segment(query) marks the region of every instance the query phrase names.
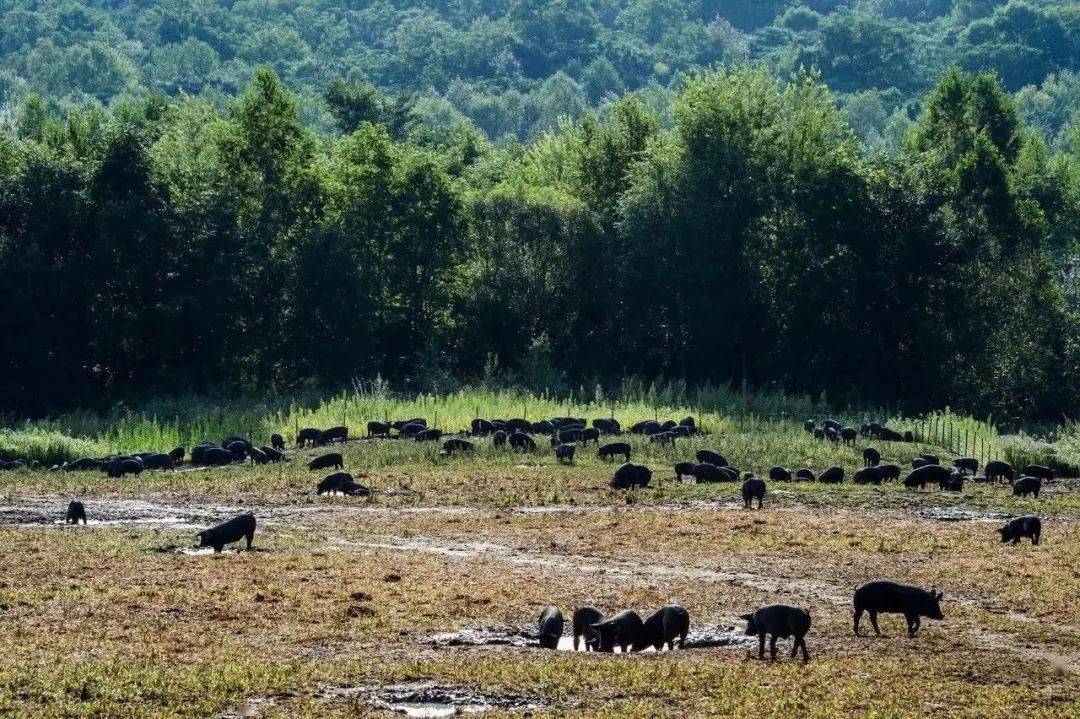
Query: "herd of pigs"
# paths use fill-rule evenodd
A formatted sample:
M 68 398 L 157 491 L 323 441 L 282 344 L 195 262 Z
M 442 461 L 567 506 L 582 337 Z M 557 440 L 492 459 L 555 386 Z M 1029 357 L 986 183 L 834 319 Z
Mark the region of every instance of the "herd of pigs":
M 656 649 L 683 647 L 690 629 L 690 616 L 683 606 L 675 604 L 663 607 L 643 621 L 635 610 L 625 610 L 608 619 L 594 606 L 576 608 L 572 620 L 573 649 L 577 652 L 582 644 L 585 651 L 612 652 L 618 647 L 623 653 Z M 914 638 L 920 629 L 921 618 L 944 619 L 940 604 L 943 593 L 885 580 L 876 580 L 857 586 L 853 597 L 855 634 L 860 635 L 859 627 L 862 614 L 867 613 L 876 634 L 880 635 L 877 619 L 879 613 L 895 613 L 904 615 L 910 637 Z M 747 622 L 746 635 L 758 637 L 758 657 L 764 660 L 765 642 L 769 636 L 771 659 L 777 658 L 777 639 L 794 638 L 791 653 L 793 660 L 801 648 L 804 663 L 810 660 L 805 638 L 811 627 L 811 616 L 807 610 L 786 604 L 769 604 L 740 617 Z M 558 608 L 549 605 L 541 613 L 538 630 L 539 643 L 542 648 L 557 649 L 563 633 L 564 617 Z
M 649 486 L 653 470 L 631 463 L 631 444 L 616 440 L 601 444 L 601 437 L 612 438 L 625 433 L 615 418 L 595 419 L 589 427 L 582 418 L 557 417 L 537 422 L 520 419 L 501 420 L 473 419 L 469 428 L 449 437 L 420 418 L 391 422 L 368 422 L 366 439 L 400 439 L 421 442 L 442 440 L 441 456 L 473 453 L 478 438 L 490 437 L 494 447 L 524 452 L 537 450 L 536 435 L 546 435 L 558 461 L 573 464 L 576 448 L 594 442 L 600 460 L 624 459 L 608 484 L 615 490 Z M 635 610 L 625 610 L 608 619 L 592 605 L 576 609 L 572 619 L 575 651 L 581 640 L 586 651 L 623 652 L 682 647 L 690 626 L 689 614 L 681 605 L 669 605 L 643 620 Z M 1043 481 L 1055 478 L 1052 469 L 1037 465 L 1026 466 L 1018 473 L 1005 461 L 989 461 L 980 477 L 980 461 L 969 457 L 958 458 L 948 467 L 941 465 L 938 457 L 927 454 L 916 458 L 902 483 L 908 488 L 922 488 L 935 483 L 944 491 L 960 491 L 966 478 L 979 482 L 1009 481 L 1016 496 L 1038 495 Z M 879 579 L 856 587 L 853 598 L 855 634 L 865 612 L 878 635 L 878 613 L 903 614 L 911 637 L 916 637 L 922 617 L 942 619 L 940 592 Z M 765 638 L 770 637 L 770 653 L 775 660 L 777 639 L 794 637 L 791 658 L 801 649 L 804 662 L 809 660 L 805 637 L 811 626 L 810 613 L 799 607 L 771 603 L 741 617 L 747 621 L 746 634 L 759 637 L 759 657 L 764 658 Z M 741 482 L 744 507 L 762 506 L 767 484 L 749 472 L 741 473 L 717 452 L 703 448 L 695 453 L 696 462 L 677 462 L 673 468 L 678 482 L 690 477 L 697 483 Z M 190 463 L 199 466 L 218 466 L 249 461 L 253 464 L 287 461 L 284 437 L 273 433 L 269 446 L 257 447 L 247 438 L 229 437 L 221 443 L 203 442 L 191 449 Z M 183 463 L 188 453 L 181 446 L 169 452 L 153 452 L 80 459 L 49 468 L 54 471 L 101 471 L 112 477 L 173 468 Z M 859 436 L 888 441 L 913 441 L 910 437 L 873 422 L 856 429 L 828 419 L 821 426 L 809 419 L 803 427 L 817 439 L 853 445 Z M 324 452 L 307 463 L 310 471 L 337 469 L 316 484 L 316 493 L 369 496 L 372 490 L 360 484 L 345 469 L 340 452 Z M 243 540 L 250 551 L 256 527 L 255 515 L 246 513 L 195 535 L 200 545 L 221 552 L 225 546 Z M 693 416 L 678 421 L 645 420 L 627 428 L 627 433 L 646 436 L 651 442 L 674 445 L 678 439 L 700 434 Z M 863 450 L 864 466 L 851 477 L 855 484 L 878 484 L 899 480 L 903 470 L 896 464 L 883 464 L 881 453 L 871 446 Z M 769 481 L 843 483 L 846 474 L 841 466 L 831 466 L 818 475 L 806 467 L 794 470 L 778 466 L 768 470 Z M 1023 537 L 1038 545 L 1043 527 L 1038 516 L 1023 516 L 1011 520 L 998 530 L 1002 542 L 1018 544 Z M 347 427 L 307 428 L 298 431 L 296 447 L 321 447 L 350 440 Z M 539 620 L 539 644 L 545 648 L 557 648 L 565 620 L 557 607 L 546 607 Z M 85 505 L 73 500 L 67 510 L 66 523 L 87 523 Z M 0 464 L 0 469 L 17 469 L 31 464 L 17 460 Z

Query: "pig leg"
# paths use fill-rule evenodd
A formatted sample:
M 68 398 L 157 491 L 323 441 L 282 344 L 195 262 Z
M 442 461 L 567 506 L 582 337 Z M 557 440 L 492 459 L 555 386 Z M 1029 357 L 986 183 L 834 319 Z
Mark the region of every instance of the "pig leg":
M 1040 538 L 1040 534 L 1035 532 L 1032 536 L 1032 544 L 1034 545 L 1038 545 L 1039 543 Z M 85 519 L 84 522 L 85 524 Z
M 759 659 L 764 659 L 764 652 L 766 633 L 762 632 L 758 634 L 759 644 Z
M 790 658 L 793 659 L 796 657 L 797 653 L 800 643 L 800 638 L 796 636 L 793 641 L 793 644 L 791 649 Z
M 253 537 L 253 533 L 246 535 L 246 549 L 251 552 L 252 547 Z
M 798 641 L 801 646 L 802 650 L 803 658 L 804 663 L 809 661 L 810 657 L 808 651 L 805 640 L 805 637 L 798 637 Z
M 869 610 L 869 616 L 871 623 L 876 635 L 880 636 L 881 633 L 878 626 L 877 619 L 877 611 Z
M 854 633 L 858 636 L 860 635 L 859 628 L 860 621 L 863 611 L 862 609 L 856 609 L 854 613 Z
M 777 654 L 777 634 L 772 634 L 770 641 L 770 656 L 771 660 L 775 661 Z
M 913 638 L 918 634 L 921 621 L 918 615 L 913 615 L 909 614 L 905 615 L 908 625 L 909 636 Z

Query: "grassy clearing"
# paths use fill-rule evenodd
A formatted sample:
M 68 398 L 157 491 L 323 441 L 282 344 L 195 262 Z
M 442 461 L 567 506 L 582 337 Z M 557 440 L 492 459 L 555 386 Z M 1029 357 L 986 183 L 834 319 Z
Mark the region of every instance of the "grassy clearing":
M 634 461 L 654 468 L 654 487 L 630 493 L 605 488 L 614 466 L 582 448 L 573 467 L 558 464 L 547 446 L 526 455 L 496 450 L 482 439 L 475 457 L 441 458 L 436 444 L 356 440 L 341 447 L 349 470 L 379 491 L 372 500 L 313 496 L 314 483 L 325 473 L 306 470 L 307 450 L 280 466 L 151 473 L 115 481 L 96 473 L 0 472 L 0 547 L 0 717 L 215 717 L 241 704 L 259 717 L 383 717 L 360 698 L 335 689 L 412 680 L 534 697 L 543 707 L 537 714 L 570 717 L 796 716 L 819 717 L 1076 717 L 1080 707 L 1080 488 L 1072 479 L 1050 485 L 1040 500 L 1013 498 L 1007 487 L 968 484 L 962 493 L 837 485 L 769 483 L 765 511 L 741 510 L 737 485 L 676 484 L 670 467 L 705 447 L 722 452 L 738 468 L 764 475 L 772 465 L 859 468 L 864 441 L 851 448 L 815 441 L 794 421 L 695 412 L 711 433 L 666 448 L 632 437 Z M 760 663 L 741 647 L 629 656 L 585 656 L 509 647 L 433 648 L 424 637 L 465 628 L 528 628 L 548 602 L 567 612 L 588 601 L 611 613 L 630 606 L 647 613 L 673 600 L 685 604 L 696 626 L 736 626 L 741 613 L 768 602 L 790 602 L 812 611 L 811 662 Z M 851 635 L 851 586 L 879 576 L 943 589 L 946 621 L 925 623 L 921 637 L 908 640 L 895 616 L 883 619 L 884 638 Z M 194 530 L 248 507 L 260 518 L 255 553 L 191 556 L 175 551 L 194 544 Z M 1046 518 L 1042 545 L 1002 546 L 994 532 L 1000 516 L 1031 512 Z M 98 524 L 75 528 L 47 524 L 73 498 L 86 499 Z M 934 445 L 874 442 L 889 461 L 904 465 L 925 450 L 952 457 Z M 114 441 L 151 442 L 142 420 L 112 434 Z M 464 395 L 439 407 L 466 422 L 475 413 Z M 434 413 L 407 403 L 393 407 L 394 416 Z M 491 396 L 486 406 L 510 413 L 509 397 Z M 304 415 L 324 427 L 337 406 L 329 402 L 324 414 Z M 645 406 L 631 404 L 620 420 L 640 419 Z M 977 521 L 941 522 L 931 517 L 956 515 Z M 140 506 L 150 519 L 123 514 Z M 547 406 L 546 414 L 583 413 Z M 164 433 L 149 446 L 169 446 Z M 656 413 L 680 418 L 688 409 Z

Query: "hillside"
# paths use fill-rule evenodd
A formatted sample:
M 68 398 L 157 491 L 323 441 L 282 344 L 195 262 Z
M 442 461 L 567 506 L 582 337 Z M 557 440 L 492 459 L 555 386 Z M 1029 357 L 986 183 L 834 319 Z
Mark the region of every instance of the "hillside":
M 948 67 L 997 72 L 1010 92 L 1022 92 L 1025 115 L 1054 142 L 1080 98 L 1080 7 L 1065 1 L 923 0 L 658 0 L 361 0 L 303 0 L 296 2 L 173 0 L 144 2 L 41 0 L 14 0 L 0 9 L 0 101 L 15 108 L 31 91 L 60 102 L 94 100 L 105 103 L 146 90 L 203 95 L 220 104 L 248 83 L 257 64 L 269 63 L 290 89 L 302 96 L 305 120 L 316 129 L 334 124 L 321 95 L 332 80 L 368 81 L 390 95 L 404 90 L 422 95 L 421 110 L 439 124 L 454 124 L 467 117 L 494 140 L 512 134 L 522 138 L 628 90 L 643 90 L 657 108 L 665 105 L 688 72 L 717 63 L 762 62 L 783 79 L 802 66 L 820 69 L 823 81 L 840 94 L 857 133 L 871 144 L 894 146 L 917 110 L 913 106 Z

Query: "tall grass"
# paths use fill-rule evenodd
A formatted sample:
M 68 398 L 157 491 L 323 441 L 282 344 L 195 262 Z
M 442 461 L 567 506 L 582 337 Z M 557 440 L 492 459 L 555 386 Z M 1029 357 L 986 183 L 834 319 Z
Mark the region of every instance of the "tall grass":
M 25 424 L 17 429 L 8 428 L 0 432 L 0 459 L 7 460 L 18 459 L 31 460 L 50 465 L 76 457 L 102 455 L 108 450 L 104 444 L 83 438 L 74 437 L 30 424 Z
M 220 402 L 208 397 L 184 397 L 151 401 L 137 409 L 119 405 L 107 413 L 74 412 L 52 419 L 10 425 L 0 438 L 0 457 L 22 457 L 52 463 L 82 456 L 188 447 L 201 440 L 219 441 L 234 434 L 264 443 L 276 431 L 291 440 L 304 427 L 348 426 L 354 436 L 364 434 L 368 420 L 383 421 L 421 416 L 448 433 L 467 428 L 474 417 L 499 418 L 522 417 L 533 421 L 554 416 L 613 417 L 625 426 L 644 419 L 679 419 L 688 414 L 695 416 L 700 427 L 709 432 L 735 431 L 768 434 L 800 432 L 804 419 L 833 417 L 851 426 L 888 416 L 886 409 L 836 410 L 824 398 L 788 394 L 781 390 L 715 385 L 688 387 L 684 381 L 627 379 L 615 390 L 580 385 L 564 396 L 508 389 L 474 388 L 441 395 L 394 393 L 383 381 L 357 382 L 351 389 L 327 396 L 267 397 Z M 933 427 L 937 439 L 943 426 L 996 441 L 995 427 L 948 411 L 923 419 L 895 417 L 889 423 L 899 429 Z
M 944 448 L 956 455 L 977 457 L 983 462 L 992 459 L 1002 459 L 1004 452 L 997 426 L 993 423 L 992 418 L 981 420 L 957 413 L 947 406 L 945 409 L 928 413 L 920 417 L 895 417 L 889 422 L 889 426 L 899 431 L 910 431 L 916 440 L 923 443 Z

